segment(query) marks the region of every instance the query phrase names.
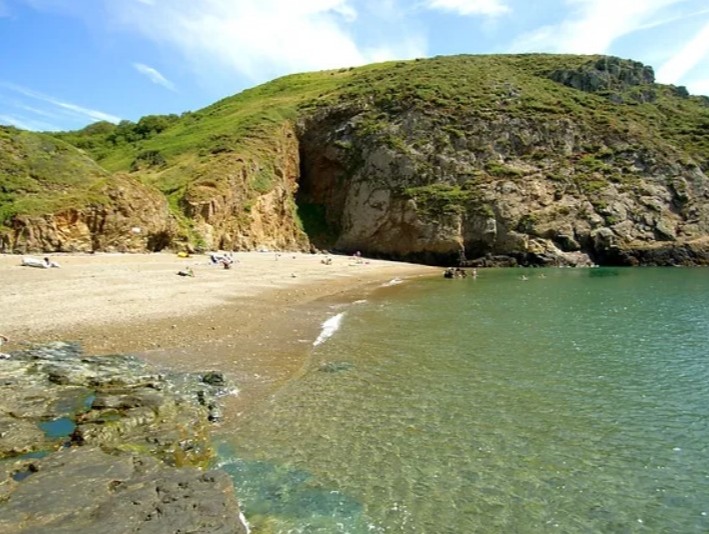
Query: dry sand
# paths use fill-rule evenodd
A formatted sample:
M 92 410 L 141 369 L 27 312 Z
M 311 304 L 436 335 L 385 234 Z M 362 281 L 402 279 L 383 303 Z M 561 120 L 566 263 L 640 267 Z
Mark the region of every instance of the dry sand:
M 0 333 L 10 339 L 0 350 L 13 350 L 28 344 L 59 340 L 80 342 L 87 354 L 131 353 L 161 366 L 189 371 L 222 370 L 241 392 L 226 404 L 226 415 L 233 423 L 253 403 L 265 398 L 306 369 L 322 321 L 334 313 L 332 308 L 364 297 L 373 289 L 394 279 L 438 275 L 441 269 L 417 265 L 366 259 L 358 262 L 349 257 L 333 255 L 331 265 L 322 264 L 323 254 L 235 253 L 237 263 L 229 270 L 211 265 L 206 254 L 182 259 L 171 253 L 139 254 L 51 255 L 61 268 L 44 269 L 21 266 L 21 255 L 0 255 Z M 191 267 L 195 277 L 180 277 L 176 272 Z
M 0 332 L 11 340 L 4 348 L 12 348 L 28 342 L 67 339 L 81 342 L 89 353 L 136 352 L 194 346 L 207 341 L 229 338 L 233 344 L 291 332 L 291 338 L 302 334 L 290 328 L 288 313 L 316 300 L 373 287 L 392 279 L 437 274 L 441 270 L 419 265 L 366 259 L 358 262 L 349 257 L 333 255 L 331 265 L 321 263 L 325 256 L 295 253 L 251 252 L 234 254 L 238 262 L 228 270 L 210 264 L 207 254 L 183 258 L 170 253 L 142 254 L 120 254 L 52 255 L 51 259 L 60 264 L 61 268 L 43 269 L 21 266 L 21 255 L 0 255 Z M 180 277 L 177 272 L 188 267 L 193 269 L 195 277 Z

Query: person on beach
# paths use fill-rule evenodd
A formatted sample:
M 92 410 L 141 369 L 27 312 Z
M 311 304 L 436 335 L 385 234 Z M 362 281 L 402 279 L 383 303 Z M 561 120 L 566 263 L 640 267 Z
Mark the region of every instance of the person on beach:
M 51 261 L 49 257 L 45 257 L 41 260 L 37 258 L 27 257 L 29 258 L 23 258 L 21 264 L 24 266 L 34 267 L 47 269 L 50 268 L 59 268 L 60 266 L 57 262 Z
M 9 341 L 9 338 L 1 334 L 0 335 L 0 347 L 5 343 Z M 9 356 L 11 355 L 0 352 L 0 359 L 7 359 L 11 357 Z

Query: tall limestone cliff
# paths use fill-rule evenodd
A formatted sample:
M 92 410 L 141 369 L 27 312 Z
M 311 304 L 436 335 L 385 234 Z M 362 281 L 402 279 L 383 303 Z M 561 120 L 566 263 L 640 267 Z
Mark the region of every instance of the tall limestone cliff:
M 0 238 L 4 250 L 156 250 L 166 247 L 240 250 L 261 248 L 294 250 L 327 249 L 429 263 L 578 265 L 589 264 L 709 264 L 709 98 L 690 96 L 684 88 L 655 84 L 652 69 L 637 62 L 602 56 L 521 55 L 444 57 L 288 76 L 181 116 L 148 116 L 134 123 L 92 125 L 84 130 L 50 136 L 12 130 L 2 131 L 0 161 Z M 30 187 L 39 180 L 46 184 L 41 195 Z M 64 178 L 48 173 L 46 159 Z

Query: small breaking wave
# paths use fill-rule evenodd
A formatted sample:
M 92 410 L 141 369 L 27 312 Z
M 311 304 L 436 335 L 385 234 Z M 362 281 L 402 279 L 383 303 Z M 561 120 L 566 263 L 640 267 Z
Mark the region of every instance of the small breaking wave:
M 321 344 L 333 335 L 340 328 L 342 320 L 346 312 L 342 312 L 326 320 L 322 325 L 322 329 L 317 339 L 313 342 L 313 346 L 317 346 Z
M 403 283 L 403 280 L 399 278 L 395 278 L 383 284 L 382 283 L 382 287 L 388 287 L 396 285 Z

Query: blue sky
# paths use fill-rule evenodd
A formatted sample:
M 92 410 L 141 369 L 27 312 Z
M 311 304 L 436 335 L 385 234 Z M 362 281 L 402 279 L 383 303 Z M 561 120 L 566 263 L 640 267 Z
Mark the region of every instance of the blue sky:
M 98 120 L 137 120 L 142 116 L 195 110 L 260 83 L 290 73 L 365 64 L 378 61 L 466 53 L 515 53 L 522 52 L 605 53 L 638 60 L 654 67 L 659 82 L 687 86 L 691 93 L 709 95 L 709 2 L 703 0 L 101 0 L 0 0 L 0 123 L 32 130 L 75 130 Z

